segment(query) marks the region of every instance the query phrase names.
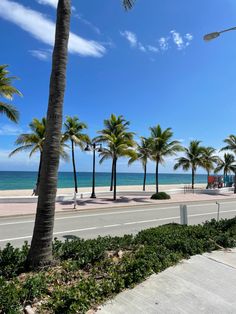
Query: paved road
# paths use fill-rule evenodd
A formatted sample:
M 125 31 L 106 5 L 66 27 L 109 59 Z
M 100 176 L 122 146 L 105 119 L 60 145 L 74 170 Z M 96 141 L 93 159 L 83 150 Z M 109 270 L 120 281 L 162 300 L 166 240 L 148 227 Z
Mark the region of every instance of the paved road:
M 179 210 L 179 204 L 173 204 L 163 205 L 146 205 L 133 207 L 90 210 L 64 214 L 57 214 L 55 221 L 54 236 L 61 239 L 71 238 L 75 236 L 87 239 L 96 237 L 99 235 L 103 236 L 108 235 L 121 235 L 135 233 L 141 230 L 160 225 L 172 222 L 180 223 Z M 20 246 L 26 241 L 30 242 L 34 223 L 34 216 L 28 216 L 5 218 L 0 218 L 0 247 L 4 247 L 6 243 L 10 242 L 15 246 Z M 208 202 L 200 202 L 188 203 L 189 224 L 197 224 L 209 219 L 217 217 L 217 207 L 216 203 L 212 201 Z M 220 217 L 225 218 L 230 218 L 236 216 L 236 201 L 220 201 L 221 207 L 221 212 Z

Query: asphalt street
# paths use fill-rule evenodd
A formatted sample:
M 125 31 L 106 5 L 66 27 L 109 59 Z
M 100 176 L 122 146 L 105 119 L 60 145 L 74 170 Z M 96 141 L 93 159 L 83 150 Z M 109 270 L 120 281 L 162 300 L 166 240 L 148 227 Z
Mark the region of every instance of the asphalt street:
M 159 205 L 147 205 L 117 208 L 103 209 L 84 210 L 62 214 L 57 214 L 55 219 L 54 236 L 62 240 L 67 238 L 80 237 L 85 239 L 108 235 L 114 236 L 116 235 L 120 236 L 126 234 L 136 233 L 141 230 L 173 222 L 180 223 L 180 208 L 179 204 L 163 204 Z M 0 218 L 0 247 L 4 247 L 9 242 L 16 246 L 21 246 L 26 241 L 30 242 L 33 230 L 34 220 L 34 215 L 29 216 L 23 216 L 4 218 Z M 202 201 L 202 202 L 187 203 L 188 213 L 188 220 L 189 224 L 198 224 L 213 218 L 217 218 L 217 205 L 215 201 Z M 222 201 L 220 203 L 220 218 L 231 218 L 236 216 L 236 201 Z

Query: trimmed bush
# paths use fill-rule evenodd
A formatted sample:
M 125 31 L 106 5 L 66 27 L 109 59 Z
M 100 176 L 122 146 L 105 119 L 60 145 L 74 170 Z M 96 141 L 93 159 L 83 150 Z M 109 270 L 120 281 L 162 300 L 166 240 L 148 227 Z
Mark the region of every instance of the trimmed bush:
M 153 194 L 151 197 L 151 199 L 158 200 L 164 200 L 172 198 L 170 196 L 170 195 L 164 192 L 160 192 Z
M 231 247 L 236 246 L 236 218 L 217 221 L 212 220 L 201 225 L 185 226 L 173 223 L 141 231 L 136 236 L 128 235 L 121 237 L 101 237 L 91 240 L 84 240 L 77 238 L 64 242 L 55 239 L 53 246 L 54 256 L 57 260 L 57 266 L 41 270 L 37 273 L 24 273 L 16 277 L 21 272 L 25 272 L 24 263 L 29 246 L 25 246 L 21 249 L 16 249 L 9 245 L 0 252 L 0 268 L 1 272 L 0 281 L 0 313 L 13 314 L 22 313 L 24 308 L 28 304 L 37 307 L 38 313 L 85 313 L 126 288 L 131 288 L 144 280 L 153 273 L 157 273 L 195 254 L 200 254 L 223 247 Z

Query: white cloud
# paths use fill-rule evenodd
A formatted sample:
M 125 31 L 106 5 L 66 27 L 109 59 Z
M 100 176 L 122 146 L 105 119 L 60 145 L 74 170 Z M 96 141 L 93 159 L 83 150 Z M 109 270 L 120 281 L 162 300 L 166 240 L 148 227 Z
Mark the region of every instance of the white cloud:
M 15 2 L 7 0 L 0 0 L 0 17 L 17 25 L 24 30 L 29 33 L 35 38 L 40 41 L 51 46 L 55 45 L 54 44 L 55 28 L 55 23 L 54 23 L 42 14 L 39 12 L 25 7 Z M 95 41 L 85 39 L 73 33 L 70 33 L 69 46 L 69 52 L 74 54 L 78 54 L 84 56 L 100 57 L 103 56 L 107 49 L 99 43 Z
M 185 37 L 188 41 L 192 41 L 193 39 L 193 35 L 189 33 L 188 32 L 185 36 Z
M 172 34 L 172 38 L 174 43 L 177 45 L 177 49 L 181 50 L 185 48 L 184 40 L 183 39 L 181 35 L 179 34 L 181 33 L 179 33 L 174 30 L 173 29 L 170 33 Z
M 49 58 L 51 57 L 51 51 L 49 50 L 29 50 L 30 54 L 34 57 L 42 61 L 46 61 L 50 59 Z
M 38 0 L 36 1 L 40 4 L 52 6 L 52 7 L 57 8 L 58 0 Z
M 147 48 L 150 52 L 158 53 L 159 51 L 158 47 L 152 46 L 153 45 L 148 45 Z
M 169 38 L 167 37 L 162 37 L 158 40 L 160 48 L 162 51 L 167 51 L 169 48 L 169 42 L 168 44 Z
M 75 14 L 74 16 L 79 20 L 85 25 L 87 26 L 91 29 L 97 34 L 100 35 L 101 33 L 100 29 L 92 23 L 86 19 L 80 14 Z
M 139 50 L 143 52 L 146 52 L 147 51 L 146 47 L 143 46 L 142 43 L 139 42 L 138 45 Z
M 127 30 L 123 32 L 120 32 L 121 35 L 127 39 L 131 46 L 132 47 L 136 47 L 138 43 L 136 34 L 130 31 L 127 31 Z
M 0 136 L 11 136 L 20 135 L 18 134 L 22 133 L 22 129 L 18 126 L 7 124 L 3 124 L 5 125 L 0 125 Z

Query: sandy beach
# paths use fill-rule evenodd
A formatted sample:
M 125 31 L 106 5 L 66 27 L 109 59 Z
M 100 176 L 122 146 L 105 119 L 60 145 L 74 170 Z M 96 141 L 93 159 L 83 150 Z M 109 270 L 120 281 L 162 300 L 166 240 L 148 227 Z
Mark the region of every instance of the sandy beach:
M 27 189 L 29 190 L 1 190 L 0 193 L 0 197 L 3 196 L 31 196 L 33 190 L 31 189 Z M 117 186 L 117 191 L 138 191 L 142 192 L 142 185 L 131 185 L 127 186 Z M 178 189 L 184 189 L 185 184 L 174 184 L 170 185 L 159 185 L 159 190 L 162 191 L 166 191 Z M 74 189 L 73 187 L 71 188 L 59 188 L 57 194 L 58 195 L 72 194 L 74 193 Z M 88 193 L 91 192 L 91 187 L 84 187 L 78 189 L 78 194 Z M 109 187 L 107 186 L 105 187 L 96 187 L 96 192 L 109 192 Z M 155 192 L 155 185 L 147 185 L 146 187 L 146 191 L 149 192 Z M 206 184 L 195 184 L 195 188 L 205 188 Z

